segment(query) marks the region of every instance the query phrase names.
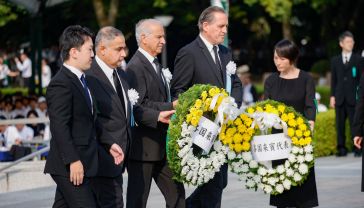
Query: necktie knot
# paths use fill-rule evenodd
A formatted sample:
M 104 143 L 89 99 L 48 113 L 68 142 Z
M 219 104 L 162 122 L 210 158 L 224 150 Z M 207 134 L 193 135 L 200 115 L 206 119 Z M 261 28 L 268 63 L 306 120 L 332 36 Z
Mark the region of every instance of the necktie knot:
M 344 63 L 347 64 L 348 62 L 348 56 L 345 56 L 344 59 L 345 60 Z

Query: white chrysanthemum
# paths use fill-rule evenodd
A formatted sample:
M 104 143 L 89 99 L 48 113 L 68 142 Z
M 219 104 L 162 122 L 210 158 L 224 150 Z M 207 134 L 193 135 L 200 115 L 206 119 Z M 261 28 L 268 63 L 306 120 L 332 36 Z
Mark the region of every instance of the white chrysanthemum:
M 296 156 L 294 154 L 290 154 L 288 158 L 288 161 L 291 163 L 295 163 L 296 161 Z
M 257 183 L 261 181 L 261 176 L 257 175 L 256 174 L 253 178 L 253 180 Z
M 219 151 L 221 149 L 222 145 L 220 141 L 221 140 L 215 140 L 214 144 L 213 145 L 215 151 Z
M 271 177 L 267 179 L 269 180 L 267 181 L 268 183 L 269 184 L 273 186 L 275 185 L 277 181 L 276 178 Z
M 249 163 L 249 167 L 252 168 L 257 168 L 258 167 L 258 163 L 254 160 L 251 160 Z
M 269 169 L 268 170 L 268 174 L 271 174 L 269 175 L 274 174 L 276 173 L 276 170 L 271 168 Z
M 169 69 L 170 68 L 163 68 L 162 71 L 163 75 L 167 82 L 169 84 L 172 79 L 172 74 Z
M 262 167 L 260 167 L 257 172 L 259 175 L 264 176 L 268 173 L 267 172 L 266 168 Z
M 129 100 L 132 106 L 134 106 L 137 102 L 139 98 L 139 94 L 138 93 L 135 89 L 132 88 L 127 91 L 127 92 Z
M 244 152 L 242 155 L 242 159 L 247 162 L 250 162 L 252 159 L 252 154 L 249 152 Z
M 296 181 L 297 182 L 302 180 L 302 176 L 298 173 L 296 172 L 293 177 L 294 181 Z
M 291 165 L 291 163 L 287 160 L 286 160 L 284 165 L 286 169 L 290 167 Z
M 276 168 L 277 172 L 280 174 L 284 173 L 285 171 L 285 169 L 283 165 L 278 165 Z
M 226 74 L 229 76 L 233 74 L 235 74 L 236 68 L 236 63 L 232 61 L 230 61 L 226 66 Z
M 305 155 L 305 159 L 307 162 L 311 162 L 313 159 L 313 155 L 311 154 L 307 154 Z
M 299 152 L 299 148 L 297 146 L 293 146 L 291 150 L 291 151 L 293 154 L 297 154 Z
M 268 178 L 267 177 L 263 177 L 262 180 L 262 182 L 267 182 L 268 180 Z
M 302 154 L 303 154 L 304 150 L 303 148 L 299 148 L 299 153 Z
M 193 175 L 193 172 L 191 171 L 189 171 L 186 177 L 186 178 L 188 181 L 192 179 Z
M 300 164 L 298 169 L 301 174 L 303 175 L 307 173 L 308 171 L 308 166 L 305 164 Z
M 187 145 L 185 146 L 179 151 L 178 156 L 178 157 L 183 158 L 190 150 L 190 149 Z
M 264 191 L 268 194 L 270 194 L 272 191 L 273 190 L 271 186 L 267 185 L 264 186 Z
M 298 164 L 294 164 L 293 168 L 294 166 L 294 169 L 298 169 Z
M 186 175 L 189 170 L 189 167 L 187 166 L 185 166 L 182 168 L 181 175 Z
M 294 173 L 294 171 L 290 168 L 289 167 L 286 171 L 286 175 L 289 177 L 292 177 Z
M 235 159 L 236 155 L 235 152 L 230 150 L 227 155 L 228 159 L 231 160 Z
M 298 163 L 303 163 L 305 160 L 304 156 L 302 155 L 298 155 L 297 158 Z
M 264 188 L 264 184 L 262 183 L 258 183 L 257 186 L 259 189 L 263 190 Z
M 248 180 L 246 184 L 246 185 L 248 188 L 252 188 L 255 187 L 256 183 L 252 180 Z
M 304 151 L 307 153 L 309 153 L 313 152 L 313 146 L 312 145 L 308 145 L 304 147 Z
M 286 190 L 289 190 L 291 187 L 291 181 L 287 179 L 283 181 L 283 185 Z
M 285 175 L 280 175 L 280 179 L 279 177 L 280 181 L 283 181 L 285 179 Z
M 245 164 L 241 166 L 241 170 L 240 171 L 244 173 L 250 172 L 249 171 L 249 166 Z
M 279 193 L 282 193 L 284 190 L 284 186 L 282 184 L 278 184 L 275 186 L 275 190 Z

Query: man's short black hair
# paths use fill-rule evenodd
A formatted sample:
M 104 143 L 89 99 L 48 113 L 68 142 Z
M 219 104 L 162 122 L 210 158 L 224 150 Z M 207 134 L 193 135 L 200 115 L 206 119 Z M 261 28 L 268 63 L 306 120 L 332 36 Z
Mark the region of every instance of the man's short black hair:
M 71 25 L 66 28 L 63 32 L 59 40 L 59 45 L 61 53 L 61 58 L 63 62 L 69 59 L 69 52 L 71 48 L 73 48 L 80 49 L 80 48 L 84 43 L 87 39 L 87 37 L 93 38 L 93 34 L 88 28 L 80 26 L 81 25 Z
M 344 40 L 346 37 L 350 37 L 350 38 L 354 39 L 354 38 L 353 34 L 349 31 L 344 31 L 344 32 L 340 34 L 339 39 L 340 42 Z

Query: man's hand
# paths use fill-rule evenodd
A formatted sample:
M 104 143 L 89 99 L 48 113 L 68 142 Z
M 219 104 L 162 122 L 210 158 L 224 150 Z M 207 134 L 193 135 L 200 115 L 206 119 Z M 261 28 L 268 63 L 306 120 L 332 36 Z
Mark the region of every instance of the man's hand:
M 176 101 L 173 101 L 172 105 L 173 103 L 173 109 L 176 109 L 176 107 L 178 104 L 178 100 L 174 100 Z
M 158 121 L 162 123 L 169 124 L 171 116 L 175 113 L 175 110 L 171 110 L 169 111 L 161 111 L 158 118 Z
M 16 63 L 20 62 L 18 58 L 16 57 L 15 56 L 14 60 Z
M 308 122 L 310 126 L 311 131 L 315 130 L 314 129 L 314 126 L 315 122 L 311 120 L 308 121 Z
M 354 145 L 359 149 L 361 149 L 361 143 L 363 138 L 358 136 L 355 136 L 354 139 Z
M 111 155 L 113 156 L 115 164 L 118 165 L 122 162 L 124 161 L 124 155 L 123 151 L 119 145 L 115 143 L 111 146 L 110 150 L 109 150 Z
M 335 108 L 336 101 L 334 96 L 331 96 L 330 99 L 330 106 L 331 108 Z
M 81 185 L 83 183 L 84 173 L 84 169 L 82 164 L 80 160 L 73 162 L 70 165 L 70 179 L 71 183 L 72 183 L 76 186 Z

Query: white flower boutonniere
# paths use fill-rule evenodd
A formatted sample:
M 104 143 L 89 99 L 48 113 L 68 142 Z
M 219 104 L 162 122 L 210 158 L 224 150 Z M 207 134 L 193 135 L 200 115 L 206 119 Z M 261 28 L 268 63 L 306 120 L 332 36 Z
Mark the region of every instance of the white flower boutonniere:
M 163 68 L 162 71 L 163 75 L 165 78 L 168 84 L 169 84 L 172 78 L 172 75 L 169 69 L 167 68 Z
M 226 72 L 228 76 L 232 76 L 230 75 L 235 74 L 236 70 L 236 63 L 232 61 L 230 61 L 226 66 Z
M 132 88 L 128 90 L 128 94 L 129 100 L 132 106 L 134 106 L 137 102 L 139 98 L 139 94 L 138 93 L 135 89 Z

